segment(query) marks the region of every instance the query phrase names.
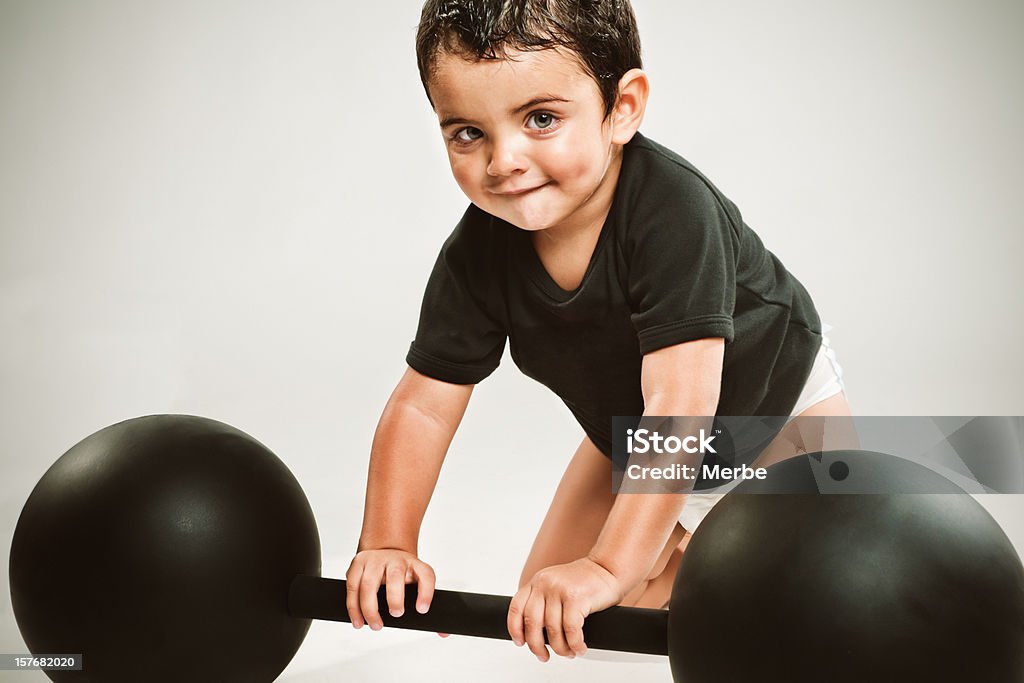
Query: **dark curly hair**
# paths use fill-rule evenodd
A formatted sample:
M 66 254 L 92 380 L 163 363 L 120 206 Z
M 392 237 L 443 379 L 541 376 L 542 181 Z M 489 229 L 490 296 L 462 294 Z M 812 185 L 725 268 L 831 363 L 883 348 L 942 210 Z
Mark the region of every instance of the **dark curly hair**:
M 417 59 L 421 81 L 430 100 L 428 82 L 434 71 L 440 53 L 456 54 L 469 59 L 505 59 L 509 50 L 521 51 L 540 50 L 563 47 L 577 55 L 582 67 L 597 82 L 605 107 L 605 117 L 610 114 L 616 102 L 618 80 L 631 68 L 642 68 L 640 41 L 634 13 L 628 0 L 427 0 L 423 7 L 416 40 Z

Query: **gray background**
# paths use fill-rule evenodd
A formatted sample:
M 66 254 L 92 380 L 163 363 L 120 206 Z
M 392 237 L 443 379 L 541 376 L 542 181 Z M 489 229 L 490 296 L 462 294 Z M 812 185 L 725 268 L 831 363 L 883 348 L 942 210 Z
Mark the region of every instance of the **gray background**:
M 437 126 L 418 81 L 412 44 L 420 2 L 167 2 L 8 0 L 0 3 L 0 425 L 3 473 L 0 513 L 4 557 L 22 504 L 47 466 L 76 441 L 105 425 L 145 413 L 182 412 L 215 417 L 249 432 L 278 452 L 303 484 L 320 523 L 325 575 L 343 576 L 359 533 L 368 446 L 380 411 L 402 371 L 425 280 L 438 248 L 467 204 L 450 175 Z M 692 160 L 738 205 L 748 223 L 808 288 L 829 324 L 855 412 L 867 415 L 1024 414 L 1021 301 L 1022 207 L 1024 6 L 1014 2 L 758 2 L 704 3 L 634 0 L 653 89 L 643 132 Z M 478 388 L 425 521 L 420 550 L 445 587 L 510 594 L 561 471 L 582 435 L 566 408 L 506 361 Z M 439 666 L 438 680 L 612 680 L 667 680 L 667 667 L 645 660 L 536 663 L 530 655 L 505 644 L 419 634 L 353 632 L 348 625 L 317 624 L 283 681 L 425 679 L 425 662 Z M 1024 548 L 1024 501 L 1010 496 L 984 498 L 1019 548 Z M 0 603 L 0 651 L 23 652 L 6 589 Z M 43 680 L 40 673 L 0 673 L 17 681 Z

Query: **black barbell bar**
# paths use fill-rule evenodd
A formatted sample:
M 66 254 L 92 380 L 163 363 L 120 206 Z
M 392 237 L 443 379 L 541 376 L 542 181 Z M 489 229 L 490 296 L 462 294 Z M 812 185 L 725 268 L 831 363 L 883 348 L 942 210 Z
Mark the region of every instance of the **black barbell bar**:
M 430 631 L 496 639 L 511 640 L 506 624 L 511 598 L 507 596 L 444 590 L 435 590 L 428 613 L 421 614 L 414 609 L 407 609 L 402 616 L 394 617 L 389 613 L 385 587 L 378 591 L 378 605 L 384 626 L 410 630 Z M 614 606 L 587 616 L 583 629 L 585 643 L 588 648 L 656 655 L 668 655 L 668 610 Z M 288 612 L 294 617 L 351 623 L 346 606 L 346 580 L 299 575 L 291 581 L 288 597 Z M 407 584 L 404 604 L 414 606 L 417 596 L 417 584 Z

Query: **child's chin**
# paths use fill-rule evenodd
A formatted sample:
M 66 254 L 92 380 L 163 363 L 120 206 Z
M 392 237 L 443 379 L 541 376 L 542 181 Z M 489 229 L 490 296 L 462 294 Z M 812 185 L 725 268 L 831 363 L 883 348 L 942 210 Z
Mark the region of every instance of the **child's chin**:
M 534 232 L 544 230 L 552 226 L 552 221 L 546 217 L 525 217 L 521 215 L 502 216 L 505 221 L 525 231 Z
M 521 225 L 516 223 L 512 223 L 524 231 L 535 232 L 547 229 L 550 226 L 546 224 L 527 224 Z

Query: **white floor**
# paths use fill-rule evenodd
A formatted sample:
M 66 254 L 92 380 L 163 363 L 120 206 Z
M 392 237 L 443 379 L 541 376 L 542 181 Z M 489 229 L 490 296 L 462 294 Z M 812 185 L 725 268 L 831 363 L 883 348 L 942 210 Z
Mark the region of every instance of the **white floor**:
M 431 633 L 384 630 L 373 633 L 366 628 L 356 631 L 348 624 L 316 622 L 296 657 L 278 680 L 282 683 L 330 683 L 345 681 L 399 682 L 414 681 L 509 683 L 527 681 L 591 681 L 672 682 L 667 657 L 591 651 L 583 658 L 572 660 L 556 657 L 542 664 L 525 648 L 518 648 L 510 642 L 453 635 L 445 639 Z

